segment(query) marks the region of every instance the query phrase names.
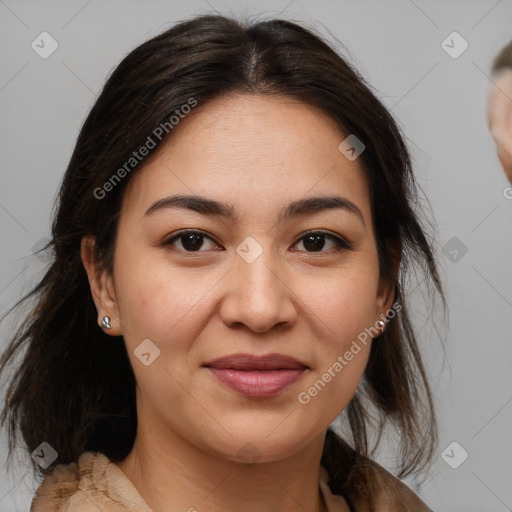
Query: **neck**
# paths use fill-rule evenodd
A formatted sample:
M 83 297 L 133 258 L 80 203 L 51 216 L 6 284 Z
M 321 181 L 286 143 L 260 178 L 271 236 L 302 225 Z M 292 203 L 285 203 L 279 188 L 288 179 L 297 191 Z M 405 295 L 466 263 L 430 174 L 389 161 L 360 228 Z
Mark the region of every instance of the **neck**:
M 169 503 L 173 504 L 172 511 L 199 511 L 224 512 L 228 510 L 243 510 L 247 512 L 259 512 L 263 510 L 277 510 L 284 512 L 302 510 L 325 512 L 326 508 L 318 483 L 320 462 L 325 436 L 325 431 L 311 440 L 306 446 L 287 458 L 270 462 L 256 463 L 235 462 L 207 452 L 199 448 L 177 433 L 143 420 L 146 415 L 140 415 L 136 440 L 130 454 L 117 465 L 131 481 L 153 512 L 170 512 Z

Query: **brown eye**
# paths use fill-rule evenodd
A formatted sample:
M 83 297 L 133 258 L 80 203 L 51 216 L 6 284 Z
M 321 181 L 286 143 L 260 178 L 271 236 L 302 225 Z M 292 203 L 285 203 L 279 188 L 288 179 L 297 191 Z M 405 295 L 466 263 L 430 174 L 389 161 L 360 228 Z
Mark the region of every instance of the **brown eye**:
M 308 233 L 300 239 L 298 243 L 302 243 L 306 252 L 329 252 L 323 250 L 326 245 L 326 239 L 331 240 L 330 246 L 326 248 L 330 250 L 334 249 L 334 253 L 343 250 L 351 250 L 351 245 L 346 241 L 338 237 L 322 231 L 315 231 Z
M 210 237 L 199 231 L 183 231 L 177 234 L 163 243 L 163 245 L 174 245 L 174 241 L 178 241 L 182 247 L 178 247 L 177 249 L 184 252 L 205 252 L 200 248 L 204 248 L 205 242 L 203 241 L 208 240 L 213 241 Z

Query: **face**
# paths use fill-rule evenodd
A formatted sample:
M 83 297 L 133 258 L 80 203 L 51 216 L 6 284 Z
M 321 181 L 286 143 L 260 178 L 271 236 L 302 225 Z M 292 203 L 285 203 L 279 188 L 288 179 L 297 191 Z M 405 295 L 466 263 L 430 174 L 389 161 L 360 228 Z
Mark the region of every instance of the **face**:
M 309 106 L 286 98 L 243 95 L 216 99 L 185 117 L 161 151 L 130 181 L 124 196 L 115 249 L 113 277 L 104 276 L 102 288 L 94 294 L 100 318 L 108 313 L 113 327 L 109 334 L 123 335 L 136 377 L 138 413 L 161 443 L 170 432 L 207 452 L 235 462 L 247 445 L 256 450 L 262 462 L 280 459 L 297 452 L 324 431 L 349 403 L 363 375 L 372 341 L 360 342 L 363 330 L 373 326 L 392 304 L 391 290 L 380 277 L 368 186 L 360 162 L 347 159 L 337 147 L 346 136 L 323 114 Z M 213 370 L 204 365 L 218 358 L 240 353 L 254 355 L 280 354 L 294 358 L 303 368 L 270 372 Z M 167 203 L 161 200 L 177 195 L 197 196 L 216 204 L 197 201 Z M 236 381 L 226 385 L 225 378 Z
M 511 184 L 512 182 L 512 100 L 512 68 L 504 68 L 499 71 L 494 78 L 493 83 L 488 92 L 487 107 L 487 119 L 489 129 L 497 148 L 497 152 L 502 168 Z

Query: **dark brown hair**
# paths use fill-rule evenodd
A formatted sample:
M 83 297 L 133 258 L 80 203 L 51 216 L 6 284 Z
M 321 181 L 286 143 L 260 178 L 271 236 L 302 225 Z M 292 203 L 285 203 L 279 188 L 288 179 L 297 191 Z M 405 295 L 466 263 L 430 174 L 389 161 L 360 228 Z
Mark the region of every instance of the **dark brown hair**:
M 404 296 L 412 271 L 423 273 L 433 292 L 444 299 L 432 247 L 418 213 L 419 202 L 410 156 L 397 123 L 355 69 L 319 36 L 295 23 L 277 19 L 248 23 L 220 16 L 207 15 L 184 21 L 139 46 L 126 56 L 109 77 L 83 125 L 61 185 L 52 226 L 51 248 L 55 251 L 51 264 L 39 283 L 8 312 L 32 296 L 35 305 L 13 337 L 0 361 L 1 374 L 21 349 L 26 349 L 20 364 L 9 385 L 1 422 L 9 425 L 9 458 L 20 432 L 29 452 L 45 440 L 59 453 L 55 464 L 75 462 L 83 451 L 100 451 L 113 460 L 122 460 L 131 450 L 136 433 L 135 379 L 122 336 L 111 338 L 97 326 L 97 313 L 81 257 L 81 239 L 88 234 L 96 237 L 95 257 L 101 267 L 112 271 L 115 238 L 124 188 L 142 164 L 137 165 L 100 201 L 94 194 L 144 144 L 151 132 L 194 97 L 200 108 L 210 100 L 224 94 L 281 95 L 315 106 L 335 121 L 345 135 L 355 134 L 367 147 L 359 157 L 368 179 L 381 275 L 394 282 L 395 299 L 402 307 L 378 341 L 372 344 L 368 365 L 358 390 L 344 413 L 353 438 L 345 441 L 329 427 L 322 457 L 331 479 L 329 484 L 333 492 L 373 503 L 375 497 L 372 474 L 366 459 L 373 454 L 385 426 L 393 426 L 400 434 L 399 451 L 400 477 L 419 471 L 431 460 L 437 444 L 437 428 L 432 396 Z M 396 277 L 392 248 L 400 248 L 400 272 Z M 43 470 L 33 461 L 34 471 L 41 477 L 54 467 Z M 377 412 L 378 425 L 371 424 L 371 409 Z M 377 438 L 374 448 L 370 447 L 371 433 Z
M 495 57 L 493 60 L 491 68 L 492 73 L 496 73 L 504 68 L 508 68 L 512 69 L 512 39 L 508 44 L 503 47 Z

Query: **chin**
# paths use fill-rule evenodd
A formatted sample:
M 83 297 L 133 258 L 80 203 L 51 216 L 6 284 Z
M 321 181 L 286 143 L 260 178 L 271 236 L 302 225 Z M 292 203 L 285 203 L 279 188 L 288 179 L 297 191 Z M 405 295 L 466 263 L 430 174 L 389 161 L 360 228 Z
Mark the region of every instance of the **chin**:
M 240 429 L 241 435 L 227 436 L 215 442 L 207 442 L 209 446 L 209 451 L 213 451 L 216 455 L 231 461 L 248 464 L 272 462 L 286 459 L 295 455 L 302 450 L 320 433 L 316 431 L 308 433 L 300 430 L 293 432 L 282 423 L 281 428 L 277 427 L 274 432 L 267 422 L 265 429 L 255 431 L 251 429 Z M 321 432 L 326 430 L 319 427 Z

